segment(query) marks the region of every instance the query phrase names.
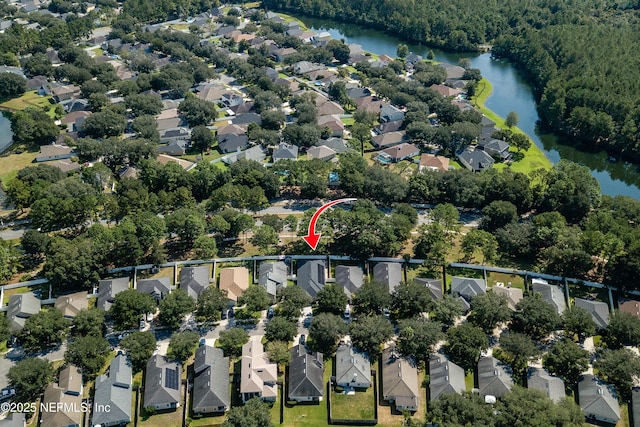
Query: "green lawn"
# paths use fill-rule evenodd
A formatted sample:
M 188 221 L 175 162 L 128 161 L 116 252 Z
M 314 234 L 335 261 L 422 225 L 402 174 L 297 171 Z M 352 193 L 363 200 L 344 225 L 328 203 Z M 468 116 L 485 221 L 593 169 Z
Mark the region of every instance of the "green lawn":
M 373 419 L 375 415 L 374 407 L 375 405 L 375 400 L 373 387 L 369 387 L 365 392 L 359 391 L 354 395 L 338 394 L 332 391 L 331 400 L 333 418 L 348 419 Z
M 501 163 L 494 166 L 498 169 L 502 169 L 509 168 L 517 172 L 521 172 L 527 174 L 532 171 L 541 168 L 550 169 L 552 164 L 545 156 L 543 152 L 532 142 L 530 148 L 525 153 L 524 159 L 520 161 L 512 163 L 509 165 Z M 496 123 L 496 127 L 506 129 L 507 127 L 503 118 L 497 115 L 496 113 L 485 107 L 484 103 L 493 90 L 490 82 L 483 78 L 478 84 L 476 91 L 476 95 L 471 99 L 473 105 L 480 109 L 483 114 Z M 510 129 L 515 133 L 526 134 L 516 126 Z
M 0 106 L 12 110 L 22 110 L 28 107 L 47 108 L 48 114 L 52 117 L 54 116 L 55 104 L 51 102 L 51 98 L 39 96 L 36 91 L 29 91 L 20 97 L 12 99 L 0 104 Z
M 471 392 L 474 387 L 474 373 L 472 372 L 467 372 L 465 375 L 465 383 L 466 391 L 467 391 Z
M 33 164 L 38 152 L 34 151 L 26 151 L 21 153 L 17 153 L 9 151 L 0 156 L 0 180 L 2 181 L 2 185 L 6 187 L 9 181 L 16 176 L 18 171 L 29 165 Z
M 298 404 L 294 402 L 285 402 L 284 417 L 284 422 L 280 425 L 286 427 L 324 427 L 328 425 L 328 414 L 326 400 L 319 403 L 308 403 Z M 332 373 L 332 360 L 324 360 L 324 385 L 329 381 Z M 279 408 L 277 403 L 272 411 L 274 424 L 278 425 L 279 415 Z

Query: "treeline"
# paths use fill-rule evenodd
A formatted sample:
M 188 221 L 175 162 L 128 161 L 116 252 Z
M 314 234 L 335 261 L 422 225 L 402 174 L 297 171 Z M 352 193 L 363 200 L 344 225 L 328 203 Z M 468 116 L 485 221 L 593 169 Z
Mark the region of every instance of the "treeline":
M 458 51 L 475 51 L 480 43 L 493 43 L 493 55 L 510 59 L 531 84 L 538 100 L 541 119 L 553 131 L 595 149 L 603 149 L 636 161 L 640 160 L 637 144 L 640 133 L 640 107 L 638 103 L 640 84 L 638 80 L 640 37 L 636 3 L 623 1 L 607 1 L 595 5 L 589 2 L 549 1 L 535 3 L 520 1 L 479 3 L 466 0 L 425 2 L 418 3 L 399 0 L 368 0 L 356 2 L 342 2 L 335 0 L 266 0 L 264 4 L 267 8 L 291 11 L 295 13 L 362 24 L 386 31 L 408 40 Z

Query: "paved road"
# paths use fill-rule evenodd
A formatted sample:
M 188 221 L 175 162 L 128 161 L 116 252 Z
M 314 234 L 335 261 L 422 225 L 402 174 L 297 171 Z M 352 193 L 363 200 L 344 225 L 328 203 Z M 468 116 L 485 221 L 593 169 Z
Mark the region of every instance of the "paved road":
M 0 388 L 3 388 L 9 385 L 9 381 L 7 377 L 10 368 L 25 357 L 24 352 L 16 348 L 11 348 L 5 357 L 0 357 Z M 64 358 L 64 354 L 66 350 L 66 342 L 60 346 L 48 352 L 36 354 L 33 356 L 42 357 L 50 361 L 62 360 Z

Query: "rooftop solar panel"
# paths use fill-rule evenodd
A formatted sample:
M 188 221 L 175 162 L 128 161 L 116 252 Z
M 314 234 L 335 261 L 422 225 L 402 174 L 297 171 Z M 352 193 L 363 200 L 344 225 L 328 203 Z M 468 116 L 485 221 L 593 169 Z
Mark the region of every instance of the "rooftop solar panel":
M 176 390 L 180 389 L 179 388 L 179 382 L 178 373 L 177 369 L 165 368 L 165 387 Z

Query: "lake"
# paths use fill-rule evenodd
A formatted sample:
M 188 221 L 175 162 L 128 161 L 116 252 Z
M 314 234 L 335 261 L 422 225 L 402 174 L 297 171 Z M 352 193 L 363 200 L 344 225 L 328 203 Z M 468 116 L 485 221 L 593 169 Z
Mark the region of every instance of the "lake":
M 528 134 L 534 142 L 545 154 L 548 159 L 555 163 L 562 159 L 567 159 L 588 167 L 600 184 L 602 193 L 613 196 L 625 195 L 640 199 L 640 172 L 637 165 L 623 162 L 610 162 L 608 153 L 602 152 L 597 153 L 582 151 L 572 146 L 559 143 L 555 136 L 541 133 L 536 124 L 539 119 L 533 94 L 526 82 L 522 80 L 515 69 L 507 61 L 493 59 L 490 54 L 451 53 L 420 45 L 409 44 L 398 38 L 377 30 L 366 28 L 356 25 L 328 20 L 303 17 L 299 18 L 308 27 L 315 31 L 328 31 L 335 39 L 342 39 L 348 44 L 353 43 L 361 45 L 364 50 L 380 55 L 385 54 L 395 58 L 398 44 L 404 43 L 408 45 L 410 51 L 426 57 L 430 49 L 434 52 L 436 60 L 455 64 L 461 58 L 469 58 L 473 68 L 480 68 L 482 75 L 493 84 L 493 92 L 484 104 L 503 118 L 511 111 L 515 111 L 519 117 L 518 127 Z

